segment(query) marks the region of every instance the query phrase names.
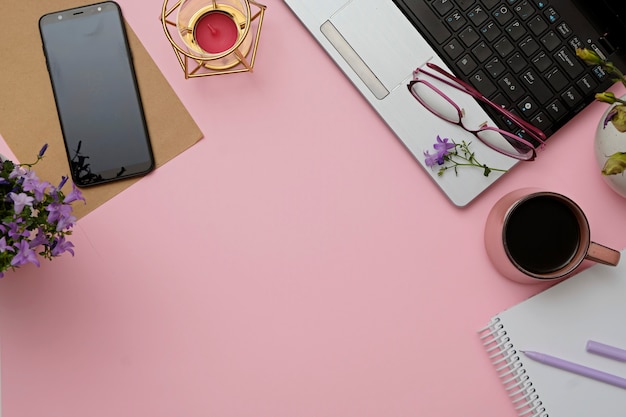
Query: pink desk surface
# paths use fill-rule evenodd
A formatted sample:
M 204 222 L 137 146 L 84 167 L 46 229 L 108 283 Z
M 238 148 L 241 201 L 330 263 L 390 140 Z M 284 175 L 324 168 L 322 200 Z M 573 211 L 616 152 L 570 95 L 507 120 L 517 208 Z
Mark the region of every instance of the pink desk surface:
M 464 210 L 453 206 L 280 0 L 265 0 L 268 7 L 254 73 L 186 80 L 157 20 L 162 2 L 119 0 L 129 22 L 206 135 L 202 141 L 80 221 L 75 232 L 76 254 L 10 273 L 0 281 L 0 321 L 3 417 L 42 416 L 85 417 L 184 417 L 511 416 L 516 415 L 477 337 L 477 331 L 495 314 L 544 288 L 513 283 L 498 276 L 487 259 L 482 243 L 483 224 L 491 205 L 507 191 L 526 186 L 537 186 L 561 192 L 576 200 L 588 214 L 594 240 L 619 249 L 626 247 L 626 201 L 609 189 L 600 177 L 593 157 L 592 136 L 604 105 L 597 102 L 555 136 L 537 162 L 520 165 Z

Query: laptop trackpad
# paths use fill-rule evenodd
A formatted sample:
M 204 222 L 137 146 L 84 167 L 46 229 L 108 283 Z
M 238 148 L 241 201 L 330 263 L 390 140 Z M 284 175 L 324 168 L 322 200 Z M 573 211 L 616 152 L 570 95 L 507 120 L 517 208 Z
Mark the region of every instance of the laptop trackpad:
M 377 98 L 381 99 L 402 82 L 406 80 L 414 69 L 423 65 L 436 54 L 433 50 L 395 5 L 391 2 L 381 2 L 381 0 L 354 0 L 334 15 L 321 28 L 323 33 Z

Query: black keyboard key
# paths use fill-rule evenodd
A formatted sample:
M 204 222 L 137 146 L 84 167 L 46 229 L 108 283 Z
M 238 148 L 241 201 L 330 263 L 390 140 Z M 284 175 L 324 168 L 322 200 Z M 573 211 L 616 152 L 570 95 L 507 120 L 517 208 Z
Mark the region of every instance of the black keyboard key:
M 519 126 L 510 119 L 505 116 L 501 116 L 500 120 L 501 119 L 505 125 L 505 129 L 521 137 L 522 137 L 522 133 L 524 131 L 520 129 Z M 510 110 L 512 114 L 519 117 L 520 116 L 516 110 L 512 109 L 513 110 Z
M 557 26 L 557 31 L 560 36 L 564 39 L 568 39 L 567 38 L 572 35 L 572 31 L 567 23 L 563 22 Z
M 600 66 L 596 66 L 592 68 L 592 73 L 596 78 L 599 82 L 605 81 L 608 76 L 608 73 L 601 67 Z
M 523 117 L 527 120 L 529 120 L 533 114 L 539 110 L 539 106 L 537 104 L 530 96 L 525 96 L 518 104 L 518 110 Z
M 443 48 L 449 57 L 453 60 L 457 59 L 464 51 L 464 47 L 461 46 L 460 42 L 456 39 L 452 38 L 449 42 L 445 44 Z
M 503 108 L 509 108 L 510 104 L 508 100 L 503 94 L 499 93 L 497 93 L 491 100 L 493 103 L 498 105 Z
M 509 8 L 503 5 L 499 7 L 492 13 L 495 19 L 500 25 L 504 25 L 510 20 L 513 18 L 513 14 Z
M 541 42 L 548 51 L 552 51 L 561 45 L 561 41 L 559 37 L 557 36 L 555 32 L 551 31 L 540 38 Z
M 531 31 L 536 35 L 538 35 L 545 31 L 549 26 L 546 22 L 541 16 L 537 15 L 529 20 L 527 24 Z
M 556 99 L 550 103 L 546 108 L 547 113 L 555 120 L 557 121 L 566 115 L 567 111 L 566 107 L 562 104 L 560 100 Z
M 506 68 L 504 64 L 502 62 L 498 57 L 495 57 L 485 64 L 485 68 L 488 73 L 491 77 L 495 79 L 497 78 L 502 74 L 503 74 Z
M 553 93 L 536 72 L 532 69 L 528 69 L 521 74 L 521 81 L 528 91 L 530 91 L 540 104 L 543 105 L 549 101 L 553 97 Z
M 492 42 L 497 38 L 499 37 L 502 32 L 501 31 L 499 27 L 494 21 L 489 21 L 485 26 L 480 29 L 480 31 L 485 38 L 488 42 Z
M 463 31 L 459 33 L 459 39 L 468 47 L 469 47 L 478 41 L 480 38 L 479 34 L 470 26 L 467 26 Z
M 504 92 L 511 101 L 516 102 L 525 94 L 525 92 L 518 82 L 516 78 L 510 74 L 507 74 L 499 80 L 498 83 Z
M 439 14 L 444 15 L 450 11 L 453 7 L 454 6 L 452 0 L 437 0 L 433 1 L 432 6 Z M 418 13 L 416 17 L 421 17 Z M 422 3 L 420 2 L 413 2 L 416 3 Z
M 472 72 L 477 68 L 477 65 L 475 61 L 469 54 L 465 54 L 458 62 L 457 60 L 457 66 L 462 73 L 466 75 L 468 75 Z
M 551 127 L 552 123 L 548 116 L 542 112 L 540 112 L 530 119 L 530 123 L 531 123 L 542 131 L 546 131 Z
M 476 1 L 472 0 L 457 0 L 456 2 L 459 7 L 464 11 L 471 7 L 474 3 Z
M 483 4 L 487 9 L 491 9 L 500 3 L 500 0 L 483 0 Z
M 519 46 L 522 51 L 526 56 L 530 56 L 536 52 L 540 49 L 540 46 L 538 42 L 532 38 L 528 37 L 526 38 L 520 42 Z
M 503 37 L 494 44 L 494 48 L 498 54 L 502 57 L 505 57 L 515 50 L 514 45 L 505 37 Z
M 575 78 L 584 72 L 584 68 L 582 63 L 580 61 L 576 56 L 574 52 L 570 50 L 566 47 L 563 47 L 554 54 L 554 58 L 561 66 L 570 78 Z
M 540 10 L 544 9 L 547 5 L 549 3 L 545 0 L 533 0 L 536 7 Z
M 564 89 L 568 85 L 568 81 L 566 76 L 557 68 L 555 67 L 550 70 L 544 75 L 546 79 L 552 88 L 558 92 Z
M 506 27 L 506 31 L 513 40 L 513 41 L 517 41 L 518 40 L 527 33 L 525 29 L 522 25 L 518 20 L 514 20 L 510 25 Z
M 575 50 L 579 48 L 583 48 L 583 42 L 576 36 L 571 37 L 568 42 L 572 49 L 573 50 Z
M 487 12 L 485 10 L 481 5 L 478 5 L 474 7 L 468 13 L 468 17 L 474 26 L 479 26 L 487 20 L 489 16 Z
M 456 32 L 460 30 L 467 22 L 467 21 L 462 14 L 458 11 L 455 11 L 448 15 L 445 20 L 448 25 L 452 31 L 452 32 Z
M 597 88 L 597 83 L 595 82 L 590 74 L 586 74 L 579 80 L 578 80 L 576 84 L 580 90 L 581 90 L 584 95 L 589 95 L 593 93 L 594 93 L 596 86 Z
M 560 17 L 556 10 L 552 7 L 547 7 L 549 8 L 544 11 L 544 14 L 549 23 L 553 23 L 557 22 Z
M 539 72 L 543 72 L 547 70 L 552 64 L 552 61 L 545 52 L 544 53 L 543 51 L 538 54 L 532 58 L 531 62 Z
M 534 13 L 534 9 L 532 6 L 528 1 L 525 0 L 520 3 L 514 7 L 515 12 L 519 15 L 522 20 L 526 20 Z
M 481 41 L 472 50 L 472 53 L 477 60 L 481 63 L 485 62 L 492 54 L 491 50 L 485 42 Z
M 488 97 L 495 93 L 497 89 L 496 85 L 490 80 L 482 70 L 479 70 L 469 78 L 470 83 L 486 97 Z
M 575 87 L 572 86 L 566 90 L 562 95 L 561 93 L 561 98 L 570 108 L 574 108 L 583 101 L 582 95 L 577 91 Z
M 423 25 L 437 43 L 441 44 L 451 36 L 451 32 L 441 22 L 437 16 L 428 6 L 424 1 L 415 1 L 413 2 L 407 2 L 406 5 L 415 18 Z M 435 0 L 433 7 L 437 4 L 444 5 L 449 5 L 448 11 L 452 9 L 453 6 L 451 0 Z
M 515 52 L 510 58 L 508 58 L 506 62 L 513 71 L 513 72 L 518 73 L 524 69 L 526 67 L 527 63 L 526 61 L 519 52 Z

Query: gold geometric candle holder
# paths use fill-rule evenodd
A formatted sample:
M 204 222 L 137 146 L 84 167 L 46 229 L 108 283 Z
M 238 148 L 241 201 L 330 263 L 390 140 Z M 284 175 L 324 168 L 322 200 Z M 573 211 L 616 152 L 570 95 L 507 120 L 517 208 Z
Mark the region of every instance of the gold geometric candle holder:
M 186 79 L 190 78 L 253 71 L 266 6 L 251 0 L 178 0 L 170 7 L 170 0 L 165 0 L 160 17 L 165 34 L 172 47 L 185 74 Z M 175 18 L 170 18 L 176 11 Z

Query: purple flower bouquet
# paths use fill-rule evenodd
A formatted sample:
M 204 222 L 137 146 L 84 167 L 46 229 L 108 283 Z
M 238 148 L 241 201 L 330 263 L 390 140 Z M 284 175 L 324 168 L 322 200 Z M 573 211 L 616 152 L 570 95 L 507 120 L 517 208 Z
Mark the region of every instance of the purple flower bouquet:
M 30 164 L 17 164 L 0 158 L 0 277 L 4 276 L 5 271 L 30 263 L 40 266 L 39 257 L 50 259 L 67 252 L 74 255 L 73 244 L 65 238 L 72 234 L 71 230 L 76 220 L 72 213 L 72 203 L 79 200 L 86 202 L 80 191 L 72 183 L 72 189 L 66 196 L 61 190 L 67 181 L 68 177 L 63 177 L 57 186 L 40 180 L 32 169 L 43 157 L 48 146 L 44 145 L 40 151 L 35 162 Z

